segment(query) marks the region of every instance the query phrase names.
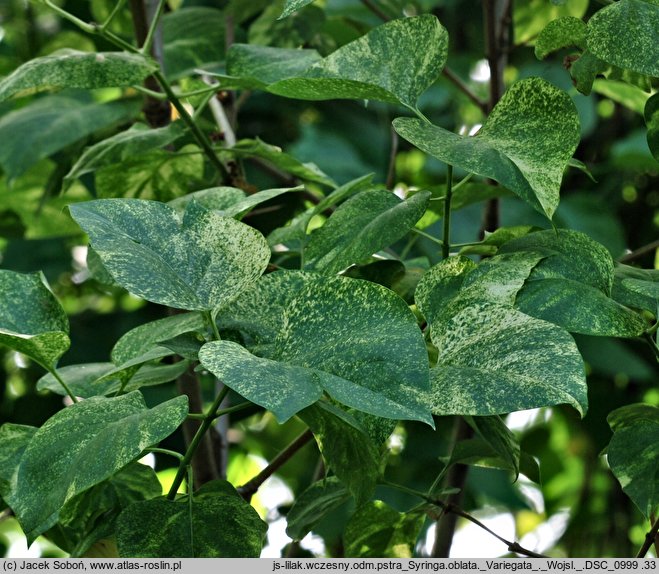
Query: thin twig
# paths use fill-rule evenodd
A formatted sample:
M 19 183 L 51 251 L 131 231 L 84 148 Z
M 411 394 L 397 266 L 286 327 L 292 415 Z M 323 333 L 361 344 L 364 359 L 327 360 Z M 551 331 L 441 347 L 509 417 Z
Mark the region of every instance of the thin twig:
M 237 489 L 239 493 L 245 500 L 249 502 L 254 494 L 257 492 L 261 485 L 289 460 L 305 445 L 312 440 L 313 436 L 311 431 L 308 429 L 299 436 L 273 459 L 271 463 L 252 479 Z
M 655 249 L 659 248 L 659 240 L 656 240 L 639 248 L 629 253 L 624 255 L 618 259 L 619 262 L 624 263 L 634 260 L 654 250 Z
M 646 534 L 644 542 L 642 546 L 637 553 L 636 558 L 644 558 L 651 546 L 656 542 L 659 535 L 659 517 L 653 524 L 649 532 Z
M 391 18 L 376 5 L 370 0 L 361 0 L 364 5 L 372 12 L 382 20 L 387 23 Z
M 450 81 L 464 94 L 480 109 L 483 114 L 486 114 L 488 110 L 488 104 L 476 95 L 464 81 L 447 66 L 445 66 L 441 73 Z

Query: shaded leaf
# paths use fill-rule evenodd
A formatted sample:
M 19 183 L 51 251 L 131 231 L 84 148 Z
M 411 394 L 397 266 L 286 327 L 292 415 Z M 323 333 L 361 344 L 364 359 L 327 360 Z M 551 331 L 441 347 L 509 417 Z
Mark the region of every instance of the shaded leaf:
M 120 556 L 133 558 L 182 557 L 216 558 L 220 557 L 247 558 L 257 558 L 260 554 L 267 528 L 254 509 L 234 491 L 212 491 L 204 493 L 197 493 L 190 502 L 187 496 L 174 501 L 161 498 L 135 503 L 122 512 L 117 523 L 117 539 Z M 137 531 L 141 536 L 134 536 Z
M 659 76 L 659 47 L 657 40 L 659 33 L 659 5 L 641 0 L 620 0 L 596 12 L 588 21 L 587 46 L 594 55 L 608 63 L 619 67 L 651 76 Z
M 353 558 L 359 557 L 370 558 L 409 558 L 413 556 L 415 545 L 425 517 L 423 514 L 410 514 L 400 513 L 381 501 L 377 500 L 359 507 L 348 523 L 344 533 L 345 556 Z
M 163 68 L 168 77 L 174 79 L 192 74 L 195 69 L 219 64 L 224 58 L 225 36 L 225 15 L 219 9 L 203 6 L 185 6 L 164 15 L 162 19 L 163 51 Z
M 223 217 L 191 203 L 181 219 L 171 207 L 161 203 L 141 200 L 116 199 L 91 201 L 71 206 L 71 215 L 89 235 L 91 244 L 116 281 L 131 292 L 148 300 L 173 307 L 192 310 L 210 310 L 229 301 L 257 279 L 265 269 L 269 259 L 270 251 L 264 238 L 256 230 L 230 218 Z
M 323 389 L 339 402 L 380 417 L 431 421 L 422 398 L 427 386 L 427 357 L 422 335 L 410 310 L 402 300 L 383 287 L 364 281 L 339 277 L 328 277 L 308 272 L 277 272 L 262 277 L 255 286 L 247 290 L 218 316 L 219 328 L 241 332 L 248 348 L 256 356 L 249 358 L 239 346 L 224 341 L 207 343 L 200 352 L 200 362 L 229 386 L 265 408 L 284 408 L 287 416 L 316 401 Z M 295 375 L 297 383 L 279 379 L 288 373 Z M 272 385 L 268 373 L 270 368 L 277 375 Z M 258 373 L 258 377 L 251 375 L 247 363 Z
M 79 88 L 88 89 L 139 84 L 158 67 L 155 62 L 141 55 L 117 52 L 91 53 L 65 49 L 46 56 L 28 61 L 0 82 L 0 101 L 13 97 L 20 97 L 46 90 L 68 88 Z
M 439 350 L 437 365 L 431 372 L 431 407 L 434 414 L 491 415 L 559 404 L 570 404 L 583 415 L 587 408 L 587 391 L 583 362 L 574 341 L 564 330 L 544 321 L 540 321 L 513 309 L 496 305 L 474 304 L 454 316 L 447 324 L 444 334 L 433 341 Z
M 659 94 L 656 94 L 647 100 L 645 107 L 644 114 L 648 132 L 647 137 L 648 145 L 653 155 L 658 162 L 659 160 Z
M 514 435 L 499 416 L 493 416 L 489 417 L 469 417 L 468 422 L 476 432 L 508 466 L 518 477 L 520 470 L 520 445 Z
M 152 129 L 143 124 L 135 124 L 129 129 L 101 141 L 85 150 L 65 177 L 65 182 L 71 183 L 75 179 L 109 165 L 117 166 L 136 156 L 157 148 L 161 148 L 175 141 L 183 134 L 183 127 L 181 122 L 174 122 L 164 127 Z
M 45 279 L 41 273 L 22 274 L 7 270 L 0 270 L 0 292 L 2 296 L 0 307 L 0 343 L 28 356 L 48 370 L 52 369 L 62 355 L 66 352 L 70 345 L 68 334 L 69 328 L 67 316 L 57 300 L 45 284 Z
M 258 139 L 242 139 L 229 149 L 223 151 L 225 153 L 241 157 L 256 157 L 265 160 L 278 168 L 303 180 L 319 183 L 334 188 L 337 184 L 315 164 L 302 162 L 291 155 L 284 152 L 277 146 L 268 144 L 257 138 Z
M 54 415 L 37 431 L 24 453 L 17 474 L 15 512 L 30 544 L 39 535 L 55 524 L 64 504 L 78 494 L 108 478 L 140 456 L 146 447 L 154 445 L 171 434 L 184 420 L 188 412 L 187 397 L 180 396 L 148 410 L 141 395 L 138 391 L 115 398 L 93 398 L 76 403 Z
M 608 69 L 608 65 L 587 49 L 576 61 L 571 64 L 570 69 L 570 74 L 577 89 L 581 93 L 585 95 L 590 95 L 595 81 L 596 77 L 602 74 Z
M 55 95 L 41 98 L 26 106 L 5 115 L 0 119 L 0 165 L 11 181 L 39 161 L 101 129 L 109 127 L 132 118 L 139 110 L 139 102 L 118 100 L 103 104 L 90 101 L 85 102 L 75 98 L 62 95 Z M 15 134 L 21 134 L 21 145 L 16 145 Z
M 574 153 L 580 138 L 579 121 L 575 107 L 568 94 L 538 77 L 518 81 L 509 88 L 494 109 L 476 136 L 461 136 L 418 119 L 410 118 L 396 118 L 392 124 L 399 134 L 422 150 L 443 161 L 472 173 L 496 180 L 537 210 L 551 219 L 559 201 L 559 191 L 563 173 Z
M 329 513 L 343 504 L 350 499 L 350 494 L 347 489 L 337 477 L 332 476 L 314 483 L 297 496 L 292 506 L 286 516 L 287 522 L 286 534 L 294 540 L 301 540 L 308 533 Z
M 341 409 L 322 400 L 300 412 L 299 416 L 312 431 L 327 465 L 348 489 L 356 501 L 358 505 L 370 499 L 380 476 L 380 455 L 377 447 L 355 418 Z M 356 466 L 355 461 L 360 461 Z
M 114 536 L 116 519 L 122 510 L 135 502 L 150 499 L 162 495 L 162 487 L 154 470 L 144 464 L 132 463 L 115 475 L 69 500 L 60 513 L 59 523 L 48 532 L 48 536 L 73 557 L 84 556 L 96 541 Z
M 622 488 L 646 517 L 650 519 L 659 502 L 659 408 L 644 404 L 635 404 L 625 406 L 610 413 L 607 420 L 614 432 L 607 450 L 607 460 L 612 471 L 620 483 Z
M 15 504 L 14 493 L 16 486 L 16 480 L 19 464 L 23 454 L 30 441 L 38 429 L 35 427 L 10 423 L 5 423 L 0 428 L 0 444 L 2 444 L 0 451 L 0 498 L 6 502 L 10 507 Z
M 305 259 L 305 269 L 320 271 L 325 274 L 334 274 L 354 263 L 360 262 L 374 253 L 390 245 L 405 235 L 421 217 L 426 209 L 430 196 L 430 192 L 420 192 L 403 201 L 390 192 L 373 190 L 361 192 L 345 202 L 334 212 L 323 226 L 312 233 L 304 253 Z
M 167 201 L 185 194 L 203 181 L 204 160 L 201 150 L 192 143 L 175 152 L 158 149 L 145 153 L 132 156 L 123 161 L 119 170 L 116 165 L 108 165 L 95 170 L 95 184 L 97 196 L 103 198 L 112 198 L 117 197 L 151 199 Z
M 560 49 L 573 46 L 585 49 L 586 41 L 586 25 L 581 19 L 570 16 L 564 16 L 550 22 L 542 31 L 536 40 L 535 49 L 535 56 L 539 59 L 543 59 L 549 54 Z

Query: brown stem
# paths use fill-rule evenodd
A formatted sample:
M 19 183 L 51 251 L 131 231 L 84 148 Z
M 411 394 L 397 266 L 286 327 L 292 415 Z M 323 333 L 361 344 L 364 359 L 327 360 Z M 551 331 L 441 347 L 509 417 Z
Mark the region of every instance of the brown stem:
M 650 530 L 646 535 L 644 542 L 642 546 L 637 553 L 636 558 L 644 558 L 650 548 L 654 544 L 659 544 L 659 518 L 657 518 L 653 524 Z
M 431 556 L 439 558 L 448 558 L 459 514 L 455 512 L 444 512 L 437 521 L 434 543 Z M 468 466 L 456 463 L 448 472 L 445 481 L 447 487 L 461 489 L 457 493 L 450 495 L 447 499 L 446 503 L 442 503 L 442 508 L 456 508 L 461 505 L 464 494 L 464 488 L 468 472 Z M 470 438 L 473 434 L 473 430 L 462 417 L 456 417 L 454 424 L 453 435 L 451 442 L 453 447 L 460 441 Z
M 299 436 L 273 459 L 271 463 L 252 479 L 237 489 L 243 498 L 249 502 L 254 494 L 258 491 L 262 484 L 298 452 L 304 446 L 313 439 L 313 433 L 308 429 Z
M 488 112 L 488 103 L 479 98 L 459 76 L 448 67 L 445 66 L 441 73 L 450 81 L 464 94 L 485 114 Z
M 656 240 L 635 250 L 630 253 L 626 254 L 618 259 L 619 262 L 624 263 L 634 260 L 658 248 L 659 248 L 659 240 Z
M 169 124 L 171 120 L 171 116 L 170 103 L 166 100 L 157 99 L 147 95 L 144 100 L 143 111 L 148 124 L 153 128 L 163 127 Z M 130 0 L 130 7 L 135 35 L 138 46 L 142 46 L 148 34 L 149 24 L 147 15 L 143 0 Z M 160 86 L 157 80 L 154 76 L 148 76 L 144 82 L 144 87 L 154 92 L 161 92 Z M 154 55 L 154 49 L 152 49 L 152 55 Z

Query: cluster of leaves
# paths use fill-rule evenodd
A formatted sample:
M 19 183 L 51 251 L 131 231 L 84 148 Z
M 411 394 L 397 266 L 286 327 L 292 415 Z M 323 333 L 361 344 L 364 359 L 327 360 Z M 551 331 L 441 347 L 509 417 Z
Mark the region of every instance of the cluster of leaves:
M 428 503 L 449 491 L 436 488 L 447 471 L 456 464 L 485 465 L 540 481 L 537 461 L 523 448 L 500 416 L 526 409 L 570 405 L 583 417 L 589 407 L 585 365 L 573 335 L 644 339 L 657 354 L 658 271 L 616 264 L 608 249 L 581 231 L 527 225 L 502 227 L 478 241 L 458 246 L 451 242 L 450 211 L 498 197 L 515 197 L 549 224 L 555 218 L 565 169 L 585 166 L 574 157 L 582 135 L 578 111 L 568 93 L 538 76 L 512 82 L 473 136 L 455 133 L 424 116 L 424 99 L 448 62 L 449 33 L 434 14 L 408 16 L 329 38 L 317 23 L 324 12 L 309 1 L 230 3 L 222 8 L 182 6 L 161 18 L 166 47 L 159 63 L 149 55 L 159 20 L 155 20 L 141 49 L 123 37 L 121 1 L 101 25 L 91 25 L 45 0 L 46 8 L 124 51 L 58 50 L 22 64 L 0 82 L 0 100 L 10 103 L 0 121 L 3 208 L 29 238 L 85 233 L 89 241 L 86 269 L 97 290 L 130 294 L 176 312 L 130 329 L 112 346 L 111 361 L 58 364 L 71 345 L 68 317 L 41 274 L 0 270 L 0 343 L 46 368 L 36 387 L 68 398 L 69 403 L 38 427 L 7 422 L 0 429 L 0 497 L 16 516 L 30 544 L 42 533 L 73 556 L 89 555 L 112 540 L 121 556 L 259 556 L 268 527 L 232 483 L 219 478 L 185 494 L 176 493 L 205 430 L 232 409 L 221 409 L 227 394 L 236 408 L 268 411 L 282 424 L 294 417 L 312 431 L 329 474 L 298 495 L 287 517 L 289 535 L 297 541 L 351 499 L 356 509 L 345 526 L 346 556 L 412 556 L 428 507 L 424 505 L 402 513 L 374 496 L 387 468 L 389 437 L 400 420 L 436 427 L 445 415 L 465 416 L 475 435 L 452 446 L 432 487 L 420 496 Z M 394 132 L 424 153 L 451 166 L 445 187 L 411 186 L 396 195 L 368 175 L 340 178 L 254 137 L 232 142 L 233 129 L 219 106 L 225 144 L 214 146 L 207 134 L 219 89 L 262 92 L 265 100 L 367 100 L 395 111 Z M 638 0 L 620 0 L 584 20 L 568 15 L 549 21 L 534 46 L 539 58 L 573 45 L 570 72 L 580 92 L 589 93 L 599 81 L 605 89 L 652 92 L 657 77 L 659 4 Z M 607 451 L 610 469 L 646 518 L 659 506 L 657 483 L 659 408 L 650 404 L 625 405 L 607 416 L 614 434 Z M 148 394 L 192 371 L 213 374 L 224 386 L 205 413 L 189 412 L 187 397 Z M 140 123 L 135 87 L 155 77 L 181 118 L 156 128 Z M 440 218 L 444 223 L 440 262 L 406 257 L 407 246 Z M 153 448 L 180 457 L 176 480 L 164 497 L 155 471 L 136 462 Z M 182 456 L 158 447 L 190 418 L 202 419 L 200 431 Z M 259 190 L 244 180 L 243 163 L 249 160 L 278 174 L 291 185 Z M 659 105 L 655 95 L 646 98 L 647 143 L 659 160 Z M 247 42 L 221 48 L 227 18 L 245 32 Z M 280 201 L 293 209 L 260 226 L 257 214 Z M 39 175 L 50 160 L 56 163 L 45 182 Z M 453 186 L 453 168 L 466 178 Z M 382 1 L 385 16 L 397 7 Z

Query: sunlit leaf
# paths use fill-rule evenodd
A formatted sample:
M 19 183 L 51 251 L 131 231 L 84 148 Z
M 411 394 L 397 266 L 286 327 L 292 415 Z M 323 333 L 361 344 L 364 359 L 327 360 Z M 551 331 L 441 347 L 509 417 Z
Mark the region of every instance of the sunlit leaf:
M 328 277 L 308 272 L 277 272 L 265 276 L 253 287 L 245 291 L 218 318 L 220 328 L 241 331 L 253 356 L 236 344 L 225 341 L 205 344 L 199 355 L 201 363 L 232 388 L 254 402 L 272 410 L 283 420 L 319 399 L 323 390 L 345 405 L 380 417 L 431 421 L 422 398 L 427 386 L 427 357 L 422 335 L 411 312 L 405 303 L 389 290 L 368 282 L 339 277 Z
M 159 202 L 115 199 L 91 201 L 71 206 L 71 215 L 88 234 L 92 246 L 116 281 L 131 292 L 148 300 L 173 307 L 192 310 L 211 310 L 236 296 L 260 276 L 268 263 L 270 251 L 265 240 L 256 230 L 231 218 L 223 217 L 192 203 L 181 218 L 171 207 Z
M 568 95 L 539 77 L 517 81 L 504 95 L 476 136 L 461 136 L 416 118 L 396 118 L 393 123 L 397 132 L 420 149 L 441 160 L 475 174 L 496 180 L 537 210 L 551 219 L 559 203 L 559 191 L 564 170 L 574 153 L 580 138 L 579 121 L 575 107 Z
M 455 315 L 447 324 L 443 336 L 433 338 L 439 352 L 437 366 L 431 370 L 431 406 L 434 414 L 492 415 L 558 404 L 569 404 L 583 415 L 587 408 L 587 391 L 583 361 L 573 340 L 564 330 L 549 323 L 535 319 L 511 308 L 496 305 L 474 304 Z
M 279 18 L 281 19 L 285 18 L 290 15 L 294 12 L 307 5 L 312 3 L 315 0 L 286 0 L 284 10 Z
M 549 54 L 560 49 L 573 46 L 585 49 L 586 41 L 586 25 L 581 19 L 570 16 L 566 16 L 553 20 L 543 29 L 536 40 L 535 49 L 535 54 L 538 59 L 543 59 Z
M 64 49 L 50 55 L 28 61 L 0 82 L 0 101 L 13 97 L 19 97 L 46 90 L 69 88 L 84 88 L 88 89 L 139 84 L 158 67 L 155 62 L 141 55 L 118 52 L 90 53 Z
M 659 32 L 659 4 L 642 0 L 620 0 L 595 12 L 588 23 L 587 45 L 590 51 L 599 58 L 610 64 L 651 76 L 659 76 L 659 46 L 657 39 Z
M 140 456 L 146 447 L 156 444 L 176 430 L 188 413 L 187 397 L 181 396 L 150 409 L 146 408 L 142 395 L 138 391 L 116 398 L 92 398 L 75 404 L 55 414 L 35 434 L 24 453 L 17 474 L 14 510 L 30 543 L 58 521 L 59 513 L 64 504 L 78 494 L 108 478 Z
M 67 316 L 57 300 L 45 284 L 45 279 L 41 273 L 22 274 L 7 270 L 0 270 L 0 291 L 2 295 L 0 306 L 0 344 L 7 346 L 30 357 L 49 370 L 53 368 L 59 359 L 69 349 L 70 341 L 68 336 L 69 326 Z

